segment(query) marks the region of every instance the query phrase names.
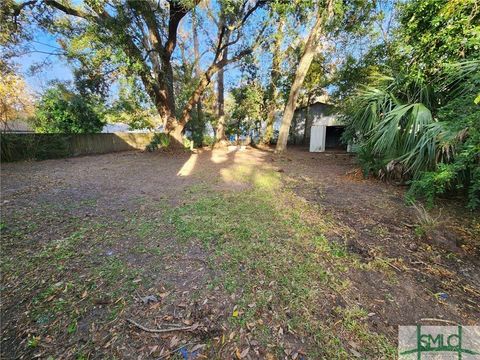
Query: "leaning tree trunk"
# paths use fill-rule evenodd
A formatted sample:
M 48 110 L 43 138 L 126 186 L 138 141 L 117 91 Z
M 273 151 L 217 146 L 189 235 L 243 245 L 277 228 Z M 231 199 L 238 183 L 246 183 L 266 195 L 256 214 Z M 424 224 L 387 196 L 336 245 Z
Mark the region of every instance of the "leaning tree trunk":
M 226 141 L 226 137 L 225 133 L 226 127 L 225 115 L 224 106 L 224 71 L 223 67 L 218 70 L 217 85 L 217 109 L 218 121 L 216 129 L 216 142 Z M 222 55 L 222 59 L 226 59 L 228 55 L 228 48 L 225 49 Z
M 216 142 L 222 142 L 226 140 L 225 131 L 226 125 L 225 121 L 224 102 L 224 68 L 222 67 L 218 70 L 217 81 L 217 112 L 218 120 L 216 130 Z M 222 52 L 220 56 L 220 60 L 227 59 L 228 55 L 228 46 Z M 223 11 L 220 17 L 219 33 L 221 33 L 221 29 L 223 26 Z M 229 34 L 227 31 L 226 39 L 227 43 L 229 40 Z
M 199 43 L 197 25 L 198 27 L 198 22 L 195 10 L 192 13 L 192 30 L 193 36 L 194 58 L 195 64 L 194 68 L 195 72 L 195 76 L 199 79 L 201 77 L 200 60 Z M 201 98 L 197 103 L 196 108 L 197 114 L 197 118 L 200 124 L 203 124 L 203 120 L 202 103 Z
M 275 39 L 272 51 L 273 55 L 272 59 L 271 80 L 269 92 L 269 97 L 267 118 L 265 132 L 262 141 L 265 144 L 269 144 L 273 138 L 275 115 L 277 103 L 278 93 L 278 82 L 280 78 L 281 49 L 281 45 L 283 40 L 283 36 L 284 18 L 280 17 L 278 21 L 277 32 L 275 35 Z
M 327 18 L 323 16 L 324 12 L 319 11 L 316 21 L 310 32 L 302 55 L 296 70 L 295 76 L 284 112 L 280 129 L 278 141 L 276 147 L 276 153 L 285 151 L 287 144 L 289 132 L 300 90 L 303 84 L 306 75 L 310 67 L 317 48 L 319 39 L 323 29 L 323 25 Z M 331 16 L 332 1 L 328 1 L 328 7 L 326 13 Z
M 224 99 L 224 72 L 223 68 L 218 71 L 217 80 L 217 112 L 218 120 L 217 127 L 216 131 L 217 141 L 222 141 L 226 140 L 225 131 L 226 124 L 225 123 Z
M 308 94 L 306 104 L 305 124 L 304 125 L 303 144 L 304 145 L 306 145 L 307 141 L 307 134 L 311 125 L 310 120 L 310 110 L 311 94 Z

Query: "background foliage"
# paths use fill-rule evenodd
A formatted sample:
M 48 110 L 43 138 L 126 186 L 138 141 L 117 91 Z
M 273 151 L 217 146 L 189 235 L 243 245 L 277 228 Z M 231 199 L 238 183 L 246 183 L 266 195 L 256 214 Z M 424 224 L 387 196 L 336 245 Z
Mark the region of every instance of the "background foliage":
M 63 133 L 67 134 L 74 133 L 93 133 L 100 132 L 105 124 L 103 110 L 102 106 L 94 96 L 89 96 L 78 94 L 71 90 L 64 84 L 58 83 L 49 89 L 44 93 L 37 106 L 35 127 L 38 132 L 47 133 Z
M 357 62 L 364 71 L 358 80 L 355 93 L 347 93 L 344 119 L 348 125 L 344 140 L 357 142 L 360 146 L 359 157 L 366 173 L 372 172 L 381 176 L 390 176 L 405 181 L 411 181 L 410 197 L 425 197 L 430 206 L 439 194 L 460 190 L 467 191 L 469 199 L 468 206 L 473 209 L 479 206 L 480 160 L 479 155 L 480 145 L 479 136 L 480 106 L 478 102 L 480 91 L 480 12 L 474 1 L 413 0 L 399 6 L 399 23 L 394 40 L 385 47 L 389 49 L 385 57 L 371 56 L 378 53 L 378 46 L 372 48 L 366 56 Z M 347 78 L 351 71 L 351 61 L 345 68 L 343 76 Z

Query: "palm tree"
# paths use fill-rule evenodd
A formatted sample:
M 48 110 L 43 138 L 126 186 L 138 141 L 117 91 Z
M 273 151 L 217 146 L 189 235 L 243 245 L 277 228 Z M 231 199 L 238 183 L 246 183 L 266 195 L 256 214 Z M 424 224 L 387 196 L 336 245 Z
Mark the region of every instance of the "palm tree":
M 371 78 L 372 85 L 361 87 L 356 94 L 349 102 L 349 110 L 345 117 L 349 134 L 359 143 L 366 170 L 376 170 L 385 175 L 394 171 L 398 174 L 399 167 L 402 178 L 418 180 L 427 172 L 436 171 L 441 164 L 452 164 L 458 156 L 466 141 L 476 131 L 480 131 L 480 107 L 473 102 L 480 91 L 480 61 L 471 61 L 447 66 L 432 79 L 428 79 L 421 74 L 399 74 L 395 78 L 378 74 Z M 473 182 L 471 169 L 464 168 L 457 171 L 457 176 L 451 177 L 450 186 L 456 181 Z M 473 158 L 474 166 L 478 166 L 478 159 Z

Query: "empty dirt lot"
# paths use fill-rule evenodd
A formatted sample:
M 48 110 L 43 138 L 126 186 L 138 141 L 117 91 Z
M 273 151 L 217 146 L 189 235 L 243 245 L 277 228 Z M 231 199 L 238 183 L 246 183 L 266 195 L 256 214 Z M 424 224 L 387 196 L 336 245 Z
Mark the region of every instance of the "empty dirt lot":
M 39 357 L 89 359 L 105 358 L 304 359 L 391 358 L 396 356 L 397 325 L 460 323 L 464 325 L 480 324 L 480 220 L 455 201 L 443 201 L 430 213 L 434 223 L 427 226 L 416 209 L 405 205 L 403 188 L 360 176 L 353 157 L 347 154 L 310 153 L 296 148 L 281 156 L 255 149 L 218 150 L 187 153 L 152 153 L 130 152 L 46 161 L 2 164 L 1 273 L 1 357 L 6 359 Z M 449 221 L 437 223 L 433 220 L 440 214 Z

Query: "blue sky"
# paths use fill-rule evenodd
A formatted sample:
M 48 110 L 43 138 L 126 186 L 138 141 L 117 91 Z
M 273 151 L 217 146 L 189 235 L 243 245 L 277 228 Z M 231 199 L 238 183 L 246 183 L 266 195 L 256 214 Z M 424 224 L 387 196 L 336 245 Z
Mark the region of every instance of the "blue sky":
M 34 92 L 41 93 L 48 85 L 52 80 L 69 81 L 73 80 L 72 68 L 65 59 L 59 56 L 48 54 L 56 51 L 58 47 L 55 36 L 44 31 L 36 27 L 33 33 L 33 41 L 30 43 L 32 51 L 15 58 L 15 62 L 19 65 L 20 71 L 24 77 L 27 83 Z M 225 73 L 225 84 L 227 88 L 239 83 L 240 71 L 233 66 L 230 66 L 230 70 Z M 202 56 L 202 66 L 205 67 L 209 65 L 211 55 Z M 190 19 L 183 19 L 185 33 L 190 31 Z M 46 63 L 40 70 L 33 73 L 30 70 L 31 66 Z
M 57 56 L 44 54 L 50 52 L 55 52 L 55 48 L 59 48 L 53 36 L 38 29 L 34 33 L 34 38 L 31 44 L 33 51 L 16 58 L 15 60 L 20 67 L 20 70 L 31 89 L 36 92 L 41 92 L 48 84 L 51 80 L 73 80 L 72 72 L 68 64 Z M 29 70 L 32 65 L 41 64 L 47 61 L 47 65 L 43 66 L 41 70 L 32 75 Z

